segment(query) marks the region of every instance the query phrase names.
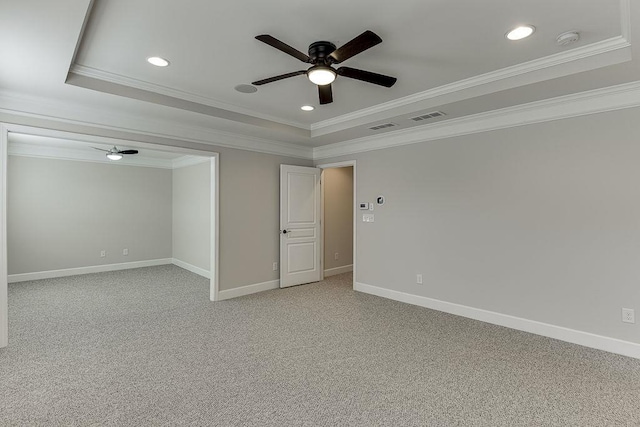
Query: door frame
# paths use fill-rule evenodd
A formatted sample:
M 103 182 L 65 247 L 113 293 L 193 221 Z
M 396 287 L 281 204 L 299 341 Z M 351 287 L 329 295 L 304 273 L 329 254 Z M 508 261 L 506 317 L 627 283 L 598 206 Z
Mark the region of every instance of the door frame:
M 352 275 L 352 285 L 355 290 L 356 276 L 356 259 L 357 249 L 356 251 L 357 219 L 358 216 L 356 211 L 357 201 L 357 164 L 356 160 L 349 160 L 345 161 L 318 165 L 314 167 L 322 169 L 321 180 L 321 243 L 320 247 L 321 257 L 321 280 L 324 280 L 324 269 L 325 265 L 324 254 L 324 186 L 323 182 L 324 178 L 324 170 L 328 169 L 346 167 L 352 166 L 353 170 L 353 247 L 352 264 L 353 268 Z
M 10 132 L 24 133 L 34 135 L 67 139 L 90 144 L 126 145 L 157 150 L 181 153 L 206 157 L 210 157 L 211 183 L 212 194 L 210 207 L 212 216 L 210 238 L 210 286 L 209 299 L 216 302 L 219 298 L 219 153 L 210 151 L 156 144 L 140 141 L 105 137 L 75 132 L 69 132 L 9 123 L 0 123 L 0 348 L 8 346 L 8 276 L 7 253 L 7 179 L 8 137 Z

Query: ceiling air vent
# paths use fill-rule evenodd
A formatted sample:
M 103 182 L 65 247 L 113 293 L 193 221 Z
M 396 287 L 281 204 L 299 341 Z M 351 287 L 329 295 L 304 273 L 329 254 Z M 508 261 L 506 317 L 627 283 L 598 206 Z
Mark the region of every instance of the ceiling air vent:
M 437 111 L 433 112 L 415 117 L 409 118 L 412 120 L 417 122 L 418 121 L 428 120 L 431 119 L 445 116 L 446 114 L 440 111 Z
M 386 124 L 382 124 L 371 127 L 368 129 L 375 130 L 379 130 L 396 126 L 398 126 L 394 123 L 384 123 Z

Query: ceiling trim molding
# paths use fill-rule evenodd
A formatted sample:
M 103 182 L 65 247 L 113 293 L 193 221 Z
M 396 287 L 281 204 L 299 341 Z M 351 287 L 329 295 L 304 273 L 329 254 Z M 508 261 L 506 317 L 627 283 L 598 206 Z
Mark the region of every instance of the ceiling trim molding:
M 623 35 L 612 38 L 574 49 L 487 73 L 441 86 L 357 111 L 312 124 L 311 128 L 312 136 L 318 136 L 327 132 L 317 132 L 353 120 L 360 119 L 415 103 L 429 100 L 441 96 L 453 94 L 480 86 L 503 81 L 519 76 L 563 65 L 572 62 L 612 52 L 630 48 L 631 44 Z
M 113 112 L 78 106 L 52 99 L 5 92 L 0 92 L 0 113 L 44 120 L 51 120 L 62 123 L 74 125 L 86 126 L 153 137 L 165 138 L 204 145 L 259 152 L 267 154 L 307 159 L 312 159 L 313 148 L 285 142 L 247 136 L 239 134 L 211 129 L 200 126 L 187 126 L 177 121 L 153 120 L 139 116 L 130 116 L 115 114 Z
M 39 145 L 23 143 L 8 143 L 8 155 L 16 156 L 47 159 L 66 160 L 127 166 L 147 167 L 165 169 L 173 169 L 172 160 L 166 159 L 158 159 L 140 156 L 126 156 L 120 161 L 113 161 L 109 160 L 101 153 L 94 153 L 88 150 L 58 147 L 48 147 L 44 145 Z M 210 159 L 204 158 L 208 161 Z
M 143 130 L 89 123 L 90 125 L 104 129 L 124 131 L 149 136 L 160 137 L 208 145 L 215 144 L 219 146 L 293 157 L 317 160 L 400 146 L 465 135 L 550 121 L 640 106 L 640 80 L 629 83 L 535 102 L 411 128 L 327 145 L 315 148 L 295 146 L 292 144 L 276 143 L 278 147 L 285 145 L 286 149 L 279 152 L 265 148 L 262 141 L 249 138 L 249 143 L 241 148 L 236 145 L 205 140 L 176 136 L 172 133 L 162 134 L 147 132 Z M 22 116 L 75 124 L 87 125 L 88 123 L 52 116 L 12 109 L 1 108 L 6 97 L 0 94 L 0 112 Z M 229 133 L 215 132 L 208 130 L 217 136 L 223 133 L 227 139 L 236 141 L 245 137 Z M 172 123 L 164 125 L 179 130 L 194 129 L 189 127 Z M 39 98 L 38 106 L 45 104 L 48 100 Z M 136 123 L 143 122 L 137 118 Z
M 218 101 L 211 98 L 141 80 L 124 76 L 95 68 L 75 63 L 69 68 L 69 73 L 78 75 L 93 79 L 155 93 L 196 103 L 258 118 L 269 121 L 303 129 L 308 131 L 310 126 L 298 122 L 290 121 L 279 118 L 234 105 Z
M 355 139 L 314 148 L 314 160 L 324 159 L 376 150 L 478 133 L 564 119 L 640 106 L 640 80 L 630 83 L 534 102 L 431 124 L 392 132 L 388 132 L 369 137 Z
M 191 166 L 210 161 L 210 158 L 198 156 L 186 155 L 172 161 L 172 169 L 176 169 Z
M 621 29 L 621 36 L 627 40 L 631 40 L 631 0 L 620 0 Z

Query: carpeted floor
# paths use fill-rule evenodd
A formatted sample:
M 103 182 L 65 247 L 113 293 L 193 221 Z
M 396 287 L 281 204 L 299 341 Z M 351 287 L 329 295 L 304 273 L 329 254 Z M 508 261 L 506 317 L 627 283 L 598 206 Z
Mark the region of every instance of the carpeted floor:
M 218 303 L 208 302 L 208 281 L 172 265 L 142 269 L 10 284 L 10 347 L 0 350 L 0 425 L 208 425 L 231 426 L 456 426 L 570 426 L 640 425 L 640 361 L 351 291 L 351 274 L 330 277 L 326 282 L 261 293 Z

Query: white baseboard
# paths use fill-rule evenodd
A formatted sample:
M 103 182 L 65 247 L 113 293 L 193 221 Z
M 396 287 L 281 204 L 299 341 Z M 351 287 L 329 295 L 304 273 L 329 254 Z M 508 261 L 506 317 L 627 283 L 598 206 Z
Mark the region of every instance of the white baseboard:
M 182 268 L 199 275 L 208 279 L 210 279 L 210 271 L 195 266 L 180 260 L 173 258 L 172 260 L 172 264 Z
M 508 315 L 462 305 L 401 292 L 378 287 L 361 283 L 355 283 L 354 290 L 398 301 L 444 312 L 510 328 L 593 348 L 634 358 L 640 359 L 640 344 L 558 326 Z
M 123 270 L 144 267 L 172 264 L 172 258 L 158 259 L 132 262 L 113 264 L 99 265 L 84 267 L 44 271 L 30 273 L 16 274 L 8 276 L 8 282 L 12 283 L 35 280 L 63 277 L 77 275 L 105 272 Z
M 277 280 L 270 281 L 256 284 L 249 285 L 227 290 L 223 290 L 218 292 L 218 301 L 234 298 L 251 294 L 268 290 L 278 289 L 281 281 Z
M 352 265 L 347 265 L 324 270 L 324 277 L 329 277 L 335 275 L 350 272 L 354 271 L 353 270 L 353 265 L 351 264 Z

